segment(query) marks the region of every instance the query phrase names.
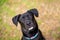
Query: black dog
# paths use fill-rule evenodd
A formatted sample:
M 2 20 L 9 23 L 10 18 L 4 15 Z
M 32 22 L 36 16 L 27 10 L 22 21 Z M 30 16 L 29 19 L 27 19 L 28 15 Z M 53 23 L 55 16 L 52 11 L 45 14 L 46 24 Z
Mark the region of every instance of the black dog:
M 23 14 L 21 14 L 17 15 L 12 18 L 13 23 L 17 26 L 18 22 L 21 24 L 21 28 L 22 30 L 23 36 L 21 40 L 45 40 L 45 39 L 42 34 L 42 33 L 38 28 L 37 22 L 36 21 L 34 17 L 34 14 L 37 18 L 38 17 L 38 13 L 37 9 L 34 8 L 34 9 L 29 10 Z

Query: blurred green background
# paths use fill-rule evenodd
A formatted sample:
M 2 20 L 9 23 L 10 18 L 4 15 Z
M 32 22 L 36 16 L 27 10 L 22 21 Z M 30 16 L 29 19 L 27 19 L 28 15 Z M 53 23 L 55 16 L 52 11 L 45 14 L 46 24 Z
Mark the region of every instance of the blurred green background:
M 12 22 L 12 17 L 14 17 L 16 15 L 21 14 L 25 12 L 30 9 L 35 8 L 37 9 L 39 13 L 39 17 L 37 17 L 39 18 L 35 17 L 39 26 L 39 28 L 42 32 L 44 36 L 46 39 L 47 40 L 60 40 L 60 0 L 0 0 L 0 40 L 21 40 L 22 34 L 20 25 L 19 23 L 17 28 Z

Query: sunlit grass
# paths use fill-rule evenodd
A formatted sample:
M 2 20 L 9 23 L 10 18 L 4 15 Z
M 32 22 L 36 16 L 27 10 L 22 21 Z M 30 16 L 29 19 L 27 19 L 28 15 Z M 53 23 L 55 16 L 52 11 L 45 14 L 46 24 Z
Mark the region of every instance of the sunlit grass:
M 0 0 L 0 6 L 1 6 L 7 2 L 9 0 Z
M 37 6 L 36 1 L 35 0 L 33 0 L 33 2 L 28 0 L 21 0 L 21 2 L 15 2 L 15 3 L 8 2 L 9 0 L 0 0 L 0 33 L 1 35 L 0 35 L 0 40 L 20 40 L 20 35 L 19 35 L 19 31 L 17 29 L 14 29 L 14 30 L 12 29 L 12 27 L 11 27 L 12 25 L 10 25 L 7 22 L 9 22 L 7 19 L 9 19 L 9 17 L 15 16 L 17 14 L 15 13 L 14 9 L 16 9 L 17 7 L 20 6 L 20 9 L 22 7 L 22 4 L 24 7 L 28 8 L 28 9 L 33 8 Z M 55 1 L 59 1 L 59 0 L 39 0 L 38 2 L 40 3 L 41 2 L 51 3 Z M 58 34 L 54 31 L 54 33 L 51 33 L 51 36 L 56 39 L 58 38 L 60 38 L 60 34 Z M 3 16 L 7 16 L 7 19 L 4 19 L 8 21 L 5 23 L 3 22 Z M 37 20 L 37 23 L 40 25 L 43 22 L 42 20 Z M 15 33 L 16 36 L 14 38 L 13 35 L 11 37 L 10 34 Z M 56 31 L 60 32 L 60 27 L 58 27 Z M 12 6 L 14 8 L 13 10 L 11 10 L 10 6 Z M 10 31 L 13 31 L 13 32 L 10 32 Z M 52 32 L 52 31 L 49 31 L 49 32 Z M 14 1 L 14 0 L 11 0 Z M 39 4 L 38 4 L 39 7 Z M 39 8 L 37 7 L 39 9 Z M 24 9 L 24 8 L 23 8 Z M 20 10 L 19 10 L 20 11 Z M 6 14 L 5 13 L 6 13 Z M 5 15 L 4 15 L 5 14 Z M 46 15 L 47 16 L 47 15 Z M 46 17 L 45 17 L 46 18 Z M 59 20 L 60 21 L 60 20 Z
M 8 16 L 12 16 L 15 15 L 15 12 L 8 7 L 6 6 L 4 6 L 3 9 L 7 14 Z

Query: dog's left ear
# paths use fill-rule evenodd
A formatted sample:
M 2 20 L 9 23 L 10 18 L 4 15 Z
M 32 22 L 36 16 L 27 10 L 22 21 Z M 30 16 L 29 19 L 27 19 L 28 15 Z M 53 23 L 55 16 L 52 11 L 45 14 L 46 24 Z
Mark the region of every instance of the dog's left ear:
M 17 26 L 17 25 L 19 21 L 20 14 L 18 15 L 17 15 L 12 18 L 12 22 Z
M 37 17 L 38 17 L 38 13 L 37 9 L 33 8 L 35 9 L 31 9 L 27 12 L 29 12 L 33 14 Z

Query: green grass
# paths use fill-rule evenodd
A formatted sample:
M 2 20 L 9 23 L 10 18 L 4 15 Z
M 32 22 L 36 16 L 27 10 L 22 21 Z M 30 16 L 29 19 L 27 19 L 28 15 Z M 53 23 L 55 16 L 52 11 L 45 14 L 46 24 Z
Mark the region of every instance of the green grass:
M 2 34 L 0 35 L 0 40 L 20 40 L 20 35 L 18 35 L 19 34 L 19 31 L 16 29 L 13 30 L 12 27 L 11 27 L 12 25 L 10 25 L 7 22 L 5 23 L 3 22 L 4 20 L 3 20 L 3 16 L 7 16 L 7 19 L 4 19 L 8 21 L 9 17 L 11 17 L 17 14 L 15 12 L 14 9 L 16 9 L 16 7 L 18 7 L 19 6 L 22 7 L 23 4 L 25 4 L 26 8 L 30 9 L 35 7 L 38 5 L 36 3 L 35 0 L 33 0 L 33 2 L 28 0 L 21 0 L 21 2 L 18 3 L 18 2 L 17 3 L 13 3 L 13 4 L 12 3 L 8 3 L 8 0 L 0 0 L 0 33 Z M 56 39 L 60 37 L 60 34 L 57 34 L 55 31 L 54 33 L 51 33 L 52 37 Z M 52 3 L 52 2 L 57 1 L 57 0 L 43 0 L 43 2 Z M 12 29 L 13 33 L 15 33 L 16 36 L 14 37 L 9 35 L 10 35 L 12 32 L 10 32 Z M 40 25 L 43 21 L 42 20 L 37 20 L 38 23 Z M 58 33 L 60 31 L 60 27 L 59 28 L 57 28 Z M 13 7 L 13 10 L 10 8 L 11 5 Z M 39 3 L 42 2 L 42 0 L 39 0 Z M 49 32 L 52 32 L 52 31 L 49 31 Z M 14 1 L 12 0 L 12 1 Z M 59 0 L 58 0 L 59 1 Z M 39 4 L 38 4 L 39 5 Z M 8 6 L 7 5 L 8 5 Z M 38 7 L 37 8 L 38 8 Z
M 0 0 L 0 6 L 1 6 L 7 2 L 9 0 Z
M 59 28 L 58 26 L 57 31 L 60 31 L 60 27 Z
M 14 16 L 16 13 L 8 7 L 7 6 L 3 6 L 3 10 L 7 13 L 8 16 Z
M 2 27 L 0 27 L 0 35 L 1 33 L 0 37 L 1 35 L 0 40 L 19 40 L 21 38 L 18 36 L 21 36 L 17 34 L 19 34 L 19 32 L 16 28 L 15 30 L 11 29 L 11 26 L 9 24 L 5 23 L 4 23 Z M 15 34 L 17 36 L 13 37 L 9 35 L 13 32 L 9 32 L 12 30 Z
M 41 20 L 37 20 L 38 24 L 40 24 L 44 21 Z
M 54 30 L 56 31 L 49 30 L 49 32 L 51 35 L 55 40 L 60 39 L 60 32 L 59 34 L 60 30 L 60 27 L 59 27 Z
M 60 39 L 60 34 L 59 34 L 55 32 L 56 33 L 52 33 L 52 37 L 55 39 Z
M 1 20 L 3 20 L 0 14 L 0 23 L 1 25 L 3 21 Z

